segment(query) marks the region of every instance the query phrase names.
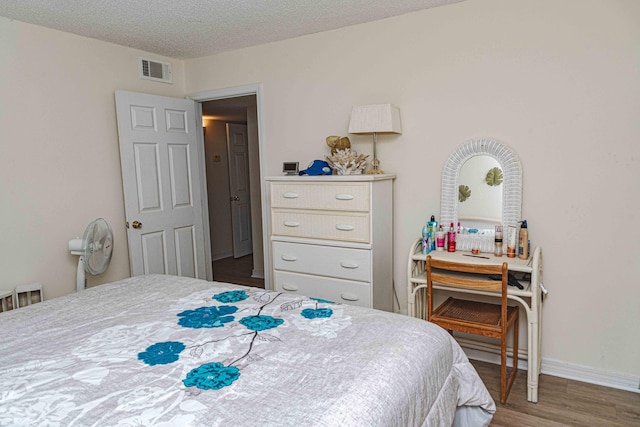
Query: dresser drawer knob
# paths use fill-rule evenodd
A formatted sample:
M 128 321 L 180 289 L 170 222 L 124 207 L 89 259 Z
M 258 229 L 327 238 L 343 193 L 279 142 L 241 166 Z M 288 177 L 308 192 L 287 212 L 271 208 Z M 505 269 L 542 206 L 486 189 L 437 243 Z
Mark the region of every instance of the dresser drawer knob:
M 357 263 L 349 261 L 341 261 L 340 264 L 341 267 L 349 269 L 356 269 L 360 266 Z
M 297 227 L 301 224 L 299 222 L 295 221 L 284 221 L 284 225 L 287 227 Z
M 285 192 L 287 193 L 283 193 L 283 197 L 287 199 L 294 199 L 299 197 L 299 194 L 294 192 Z
M 281 259 L 285 261 L 297 261 L 297 257 L 294 255 L 287 254 L 283 254 L 282 256 L 281 254 Z
M 335 197 L 338 200 L 353 200 L 354 198 L 354 196 L 350 194 L 340 193 L 338 194 L 336 194 Z
M 353 231 L 355 227 L 353 225 L 343 224 L 338 224 L 337 226 L 336 224 L 336 229 L 337 229 L 341 231 Z
M 287 291 L 291 291 L 293 292 L 298 291 L 298 287 L 296 285 L 284 283 L 282 285 L 282 289 Z
M 359 300 L 359 297 L 356 295 L 348 293 L 342 293 L 341 296 L 342 299 L 348 301 L 355 301 Z

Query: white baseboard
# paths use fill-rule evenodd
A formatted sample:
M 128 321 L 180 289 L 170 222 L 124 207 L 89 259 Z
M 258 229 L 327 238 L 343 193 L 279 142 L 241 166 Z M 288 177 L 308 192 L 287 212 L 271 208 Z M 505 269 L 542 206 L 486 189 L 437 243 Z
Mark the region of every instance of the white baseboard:
M 618 389 L 640 393 L 640 375 L 635 375 L 622 373 L 601 369 L 580 365 L 569 363 L 554 359 L 543 358 L 541 369 L 542 373 L 555 376 L 595 384 L 601 385 Z
M 550 375 L 582 382 L 600 385 L 622 390 L 640 393 L 640 376 L 611 371 L 570 363 L 548 358 L 542 358 L 541 369 L 542 374 Z M 496 364 L 500 364 L 500 354 L 490 350 L 482 350 L 465 345 L 461 343 L 468 358 L 471 359 Z M 527 354 L 519 352 L 518 369 L 527 370 Z M 512 361 L 510 357 L 508 364 Z

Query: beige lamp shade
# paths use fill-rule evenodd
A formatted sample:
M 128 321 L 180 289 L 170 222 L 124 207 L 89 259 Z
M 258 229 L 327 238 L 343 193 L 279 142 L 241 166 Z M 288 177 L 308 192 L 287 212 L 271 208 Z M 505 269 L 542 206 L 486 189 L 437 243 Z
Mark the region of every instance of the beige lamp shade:
M 352 109 L 348 132 L 355 134 L 373 134 L 373 152 L 372 169 L 367 173 L 372 174 L 381 174 L 385 173 L 379 167 L 380 162 L 377 157 L 377 133 L 391 133 L 400 134 L 402 133 L 399 109 L 391 104 L 373 104 L 371 105 L 356 106 Z
M 401 134 L 402 132 L 399 109 L 391 104 L 373 104 L 369 105 L 357 106 L 352 109 L 348 132 L 356 134 L 377 133 L 392 133 Z

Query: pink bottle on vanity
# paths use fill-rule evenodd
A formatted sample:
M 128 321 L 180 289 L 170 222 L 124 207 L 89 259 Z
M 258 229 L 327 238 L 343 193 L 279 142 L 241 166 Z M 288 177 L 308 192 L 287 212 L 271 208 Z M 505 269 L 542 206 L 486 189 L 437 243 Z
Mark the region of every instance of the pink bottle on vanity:
M 440 225 L 438 230 L 436 233 L 436 251 L 444 251 L 445 249 L 445 233 L 443 229 L 442 225 Z
M 447 244 L 447 248 L 448 252 L 455 252 L 456 244 L 456 231 L 454 228 L 454 224 L 455 223 L 451 222 L 449 232 L 448 230 L 447 236 L 448 240 Z

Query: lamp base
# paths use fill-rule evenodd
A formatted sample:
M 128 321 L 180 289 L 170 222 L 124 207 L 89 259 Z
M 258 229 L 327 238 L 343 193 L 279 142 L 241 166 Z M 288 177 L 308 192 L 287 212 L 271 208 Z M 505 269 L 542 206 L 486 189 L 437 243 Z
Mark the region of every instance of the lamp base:
M 383 171 L 379 169 L 372 169 L 367 172 L 367 174 L 384 174 L 384 171 Z
M 380 162 L 375 155 L 375 152 L 374 155 L 374 159 L 371 163 L 372 165 L 372 169 L 367 172 L 367 174 L 384 174 L 384 171 L 380 169 L 379 164 L 381 163 Z

